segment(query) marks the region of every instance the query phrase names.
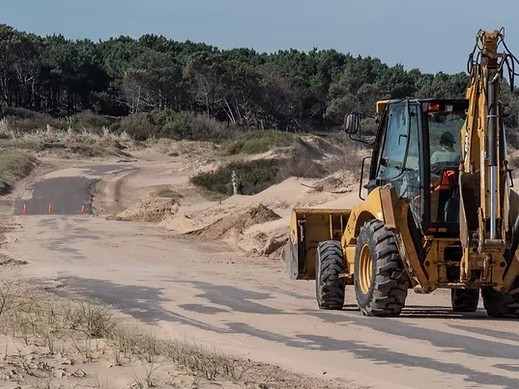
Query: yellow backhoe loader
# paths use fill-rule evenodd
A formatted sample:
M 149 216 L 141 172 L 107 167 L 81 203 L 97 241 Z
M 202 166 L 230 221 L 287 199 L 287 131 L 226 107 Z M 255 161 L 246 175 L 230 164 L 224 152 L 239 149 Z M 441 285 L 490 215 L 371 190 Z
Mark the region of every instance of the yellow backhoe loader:
M 357 303 L 362 313 L 369 316 L 398 316 L 404 306 L 409 289 L 427 294 L 438 288 L 451 288 L 452 309 L 458 312 L 472 312 L 477 309 L 480 293 L 488 315 L 494 317 L 519 317 L 519 257 L 515 254 L 519 241 L 519 196 L 509 188 L 513 185 L 506 154 L 506 141 L 499 98 L 505 70 L 513 89 L 513 66 L 517 61 L 505 44 L 503 30 L 478 32 L 474 49 L 469 58 L 470 83 L 465 99 L 408 99 L 377 101 L 376 110 L 379 120 L 379 130 L 372 142 L 372 155 L 364 160 L 361 169 L 363 176 L 366 159 L 370 159 L 369 178 L 365 186 L 361 181 L 359 195 L 366 190 L 367 198 L 351 209 L 327 209 L 299 208 L 293 210 L 290 228 L 290 238 L 285 251 L 285 258 L 291 279 L 316 279 L 316 297 L 319 308 L 341 310 L 344 304 L 345 285 L 354 285 Z M 345 119 L 345 129 L 352 139 L 369 142 L 360 129 L 361 115 L 352 112 Z

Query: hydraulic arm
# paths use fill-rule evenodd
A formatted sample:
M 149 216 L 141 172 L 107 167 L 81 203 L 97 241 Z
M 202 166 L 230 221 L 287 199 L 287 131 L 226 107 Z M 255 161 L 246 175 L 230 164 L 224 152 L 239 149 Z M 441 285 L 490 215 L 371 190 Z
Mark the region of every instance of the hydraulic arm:
M 490 280 L 490 267 L 502 263 L 503 252 L 510 246 L 509 193 L 508 167 L 505 152 L 506 147 L 500 114 L 500 103 L 499 99 L 504 66 L 511 72 L 511 83 L 513 87 L 513 66 L 511 71 L 510 66 L 516 59 L 506 50 L 499 54 L 498 49 L 501 43 L 506 47 L 503 41 L 503 32 L 496 30 L 492 32 L 480 31 L 477 36 L 477 42 L 469 61 L 469 70 L 471 78 L 471 84 L 467 91 L 467 97 L 469 104 L 467 119 L 460 133 L 462 150 L 459 179 L 460 191 L 460 239 L 463 249 L 463 257 L 461 269 L 461 281 L 467 280 L 475 268 L 483 269 L 480 280 L 484 282 Z

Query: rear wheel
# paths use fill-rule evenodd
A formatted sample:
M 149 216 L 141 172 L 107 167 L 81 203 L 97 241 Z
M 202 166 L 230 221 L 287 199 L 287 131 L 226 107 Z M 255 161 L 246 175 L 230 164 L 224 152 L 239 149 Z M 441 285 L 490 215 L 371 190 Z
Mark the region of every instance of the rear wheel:
M 451 289 L 451 298 L 452 308 L 454 312 L 476 312 L 479 300 L 479 289 Z
M 404 305 L 410 281 L 402 262 L 398 251 L 393 233 L 387 230 L 382 222 L 375 219 L 366 223 L 361 227 L 357 241 L 354 278 L 355 288 L 358 305 L 363 314 L 369 316 L 399 316 Z
M 506 317 L 519 318 L 519 279 L 517 279 L 514 284 L 514 285 L 510 291 L 506 293 L 500 293 L 491 288 L 487 288 L 482 291 L 482 295 L 485 309 L 490 317 L 499 318 Z
M 344 304 L 345 294 L 345 280 L 339 276 L 344 272 L 344 264 L 342 247 L 339 241 L 329 240 L 320 243 L 317 249 L 316 262 L 316 298 L 320 309 L 335 310 L 341 310 Z

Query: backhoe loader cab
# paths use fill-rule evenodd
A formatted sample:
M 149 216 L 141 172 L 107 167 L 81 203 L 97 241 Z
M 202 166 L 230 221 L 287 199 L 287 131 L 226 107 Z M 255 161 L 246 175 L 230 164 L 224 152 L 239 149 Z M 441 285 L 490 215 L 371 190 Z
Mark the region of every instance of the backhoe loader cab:
M 369 193 L 375 188 L 389 184 L 393 186 L 399 198 L 408 200 L 416 225 L 422 234 L 439 235 L 457 235 L 459 231 L 458 216 L 457 178 L 461 154 L 459 146 L 460 131 L 465 121 L 468 104 L 468 100 L 408 99 L 384 101 L 377 103 L 377 112 L 380 116 L 380 126 L 374 144 L 366 187 Z
M 367 159 L 371 161 L 361 188 L 367 189 L 366 197 L 351 209 L 325 209 L 297 208 L 293 210 L 285 258 L 291 279 L 315 279 L 317 304 L 322 309 L 342 309 L 347 284 L 353 285 L 358 306 L 362 313 L 369 316 L 396 316 L 401 313 L 409 288 L 418 293 L 429 293 L 438 288 L 451 288 L 452 309 L 459 312 L 471 312 L 476 310 L 481 292 L 485 309 L 492 317 L 519 316 L 519 261 L 515 253 L 519 242 L 519 198 L 510 188 L 512 183 L 506 155 L 506 147 L 499 100 L 500 79 L 505 65 L 516 58 L 506 51 L 498 54 L 497 49 L 503 38 L 500 31 L 479 31 L 475 48 L 481 52 L 471 54 L 471 84 L 467 90 L 466 99 L 408 99 L 379 101 L 376 106 L 379 128 L 372 145 L 372 154 L 362 162 L 362 173 Z M 360 115 L 350 114 L 345 118 L 344 127 L 351 138 L 367 144 L 367 138 L 362 135 Z

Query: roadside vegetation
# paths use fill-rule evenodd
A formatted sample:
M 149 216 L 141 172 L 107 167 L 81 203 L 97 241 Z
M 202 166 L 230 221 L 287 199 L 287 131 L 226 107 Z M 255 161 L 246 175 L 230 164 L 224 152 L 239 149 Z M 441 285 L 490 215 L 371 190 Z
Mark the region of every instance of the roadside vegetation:
M 28 176 L 37 165 L 37 160 L 29 154 L 15 150 L 0 150 L 0 195 L 4 195 L 10 192 L 13 186 L 18 180 Z
M 80 116 L 58 121 L 48 117 L 43 118 L 37 117 L 19 120 L 9 117 L 0 120 L 0 148 L 13 151 L 22 150 L 28 153 L 37 154 L 51 153 L 55 156 L 66 158 L 74 157 L 83 158 L 88 158 L 106 156 L 129 156 L 127 150 L 136 144 L 126 133 L 115 134 L 106 127 L 96 127 L 104 122 L 102 117 L 98 118 L 94 115 Z
M 236 162 L 232 162 L 222 166 L 211 172 L 206 172 L 200 173 L 191 178 L 192 183 L 209 191 L 227 195 L 233 195 L 232 176 L 233 170 L 238 178 L 237 182 L 238 192 L 242 194 L 249 195 L 255 194 L 260 192 L 279 181 L 278 175 L 281 165 L 280 161 L 271 159 L 259 160 Z
M 218 121 L 206 115 L 186 112 L 178 112 L 168 109 L 157 109 L 150 112 L 144 112 L 138 113 L 121 118 L 110 126 L 110 130 L 116 134 L 124 133 L 128 135 L 133 139 L 139 141 L 145 141 L 149 139 L 155 139 L 166 138 L 177 140 L 210 141 L 218 143 L 235 137 L 243 129 L 236 125 Z
M 297 137 L 292 133 L 273 130 L 256 131 L 251 131 L 239 136 L 237 139 L 232 141 L 228 146 L 228 151 L 230 155 L 243 154 L 258 154 L 267 152 L 275 148 L 290 146 Z
M 0 369 L 0 387 L 2 381 L 14 385 L 48 388 L 62 387 L 91 388 L 127 388 L 131 389 L 161 387 L 193 388 L 213 384 L 221 387 L 238 388 L 339 388 L 329 383 L 309 378 L 304 379 L 275 367 L 228 356 L 213 350 L 207 350 L 193 342 L 160 339 L 152 329 L 141 325 L 102 306 L 78 301 L 71 301 L 41 289 L 18 282 L 3 280 L 0 284 L 0 343 L 2 350 Z M 105 369 L 95 370 L 98 365 L 111 367 L 108 373 Z
M 254 195 L 290 177 L 294 177 L 310 179 L 324 178 L 328 175 L 339 172 L 344 172 L 350 175 L 355 180 L 360 177 L 360 163 L 366 152 L 349 147 L 347 152 L 339 153 L 324 160 L 320 160 L 302 157 L 297 154 L 286 158 L 279 158 L 240 160 L 221 165 L 215 170 L 199 173 L 189 179 L 192 183 L 208 192 L 228 196 L 233 195 L 232 174 L 235 173 L 238 193 L 245 195 Z

